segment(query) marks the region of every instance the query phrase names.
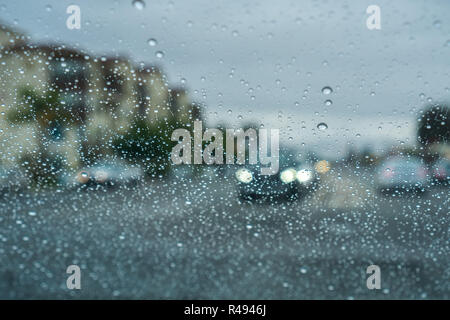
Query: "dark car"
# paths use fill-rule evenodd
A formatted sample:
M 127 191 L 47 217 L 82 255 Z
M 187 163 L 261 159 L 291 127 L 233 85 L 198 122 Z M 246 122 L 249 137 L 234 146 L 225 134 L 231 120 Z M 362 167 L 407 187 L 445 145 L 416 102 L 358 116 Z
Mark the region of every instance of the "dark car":
M 270 198 L 294 200 L 316 189 L 318 179 L 317 175 L 312 165 L 300 162 L 297 158 L 297 154 L 292 150 L 280 150 L 279 163 L 279 172 L 273 175 L 261 175 L 261 164 L 251 165 L 246 165 L 237 169 L 235 174 L 238 184 L 238 192 L 240 200 L 252 200 L 258 198 Z

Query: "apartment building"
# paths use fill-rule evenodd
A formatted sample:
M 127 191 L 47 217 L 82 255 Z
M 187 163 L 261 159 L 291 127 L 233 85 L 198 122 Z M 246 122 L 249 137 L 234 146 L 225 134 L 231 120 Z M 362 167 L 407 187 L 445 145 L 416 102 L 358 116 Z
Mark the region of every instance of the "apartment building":
M 138 119 L 146 121 L 150 125 L 156 125 L 161 121 L 173 119 L 180 121 L 190 121 L 193 115 L 200 117 L 200 108 L 191 102 L 186 91 L 178 89 L 170 89 L 166 76 L 155 66 L 141 64 L 136 65 L 124 57 L 96 57 L 90 54 L 69 48 L 63 45 L 36 45 L 28 43 L 23 36 L 5 27 L 0 27 L 0 148 L 0 163 L 5 166 L 16 166 L 25 155 L 37 156 L 44 151 L 61 158 L 65 167 L 75 169 L 80 167 L 86 158 L 101 156 L 112 152 L 112 142 L 114 137 L 125 134 Z M 28 89 L 33 90 L 44 102 L 52 92 L 57 92 L 59 97 L 59 106 L 44 105 L 40 110 L 34 110 L 33 118 L 19 116 L 30 108 L 37 108 L 38 103 L 30 103 L 24 93 Z

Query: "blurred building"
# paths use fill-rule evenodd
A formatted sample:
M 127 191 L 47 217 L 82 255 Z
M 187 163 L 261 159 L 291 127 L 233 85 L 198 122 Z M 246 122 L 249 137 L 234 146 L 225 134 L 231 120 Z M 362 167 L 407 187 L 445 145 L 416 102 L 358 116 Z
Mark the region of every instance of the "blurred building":
M 200 118 L 200 108 L 191 102 L 186 90 L 169 88 L 167 78 L 156 66 L 136 65 L 124 57 L 96 57 L 64 46 L 34 45 L 27 42 L 24 36 L 4 26 L 0 26 L 0 134 L 1 140 L 0 163 L 6 166 L 16 166 L 25 155 L 37 156 L 45 149 L 48 154 L 61 156 L 65 167 L 74 169 L 80 167 L 86 158 L 101 156 L 112 152 L 112 143 L 114 138 L 127 132 L 137 120 L 146 121 L 150 126 L 162 121 L 190 122 L 194 118 Z M 55 110 L 41 110 L 40 121 L 36 119 L 20 119 L 11 120 L 11 114 L 25 108 L 23 92 L 25 88 L 31 89 L 39 96 L 54 91 L 58 92 L 60 104 Z

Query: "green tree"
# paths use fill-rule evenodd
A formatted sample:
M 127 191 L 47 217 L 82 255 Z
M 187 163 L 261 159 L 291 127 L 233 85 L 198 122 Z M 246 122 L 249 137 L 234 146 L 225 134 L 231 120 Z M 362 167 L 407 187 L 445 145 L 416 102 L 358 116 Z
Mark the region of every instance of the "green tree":
M 450 138 L 449 107 L 442 105 L 435 105 L 433 106 L 429 106 L 421 115 L 419 119 L 418 128 L 418 140 L 422 145 L 426 145 L 439 142 L 448 143 Z
M 151 124 L 144 120 L 136 120 L 130 130 L 124 135 L 117 137 L 113 142 L 113 147 L 118 156 L 131 162 L 143 165 L 148 174 L 154 176 L 167 173 L 170 168 L 170 155 L 172 148 L 176 143 L 171 140 L 171 133 L 177 128 L 182 128 L 174 121 L 162 121 Z
M 7 113 L 7 120 L 13 124 L 21 124 L 33 122 L 36 123 L 37 129 L 38 156 L 26 155 L 22 158 L 22 164 L 35 182 L 39 184 L 42 183 L 47 184 L 56 182 L 56 174 L 62 165 L 62 160 L 55 155 L 50 155 L 46 148 L 46 144 L 49 134 L 49 129 L 52 125 L 72 120 L 73 116 L 66 109 L 61 107 L 59 95 L 57 91 L 51 88 L 45 91 L 40 94 L 30 88 L 26 87 L 19 90 L 18 95 L 18 99 L 19 103 L 15 109 Z

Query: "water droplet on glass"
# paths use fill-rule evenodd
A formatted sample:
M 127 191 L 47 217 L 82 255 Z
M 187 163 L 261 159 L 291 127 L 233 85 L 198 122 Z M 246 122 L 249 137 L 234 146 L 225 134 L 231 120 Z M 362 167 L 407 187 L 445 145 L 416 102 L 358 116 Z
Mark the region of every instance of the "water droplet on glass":
M 147 41 L 147 42 L 149 46 L 153 46 L 152 47 L 157 45 L 157 40 L 153 38 L 152 38 Z
M 155 54 L 156 57 L 160 59 L 162 59 L 164 57 L 164 53 L 161 51 L 157 51 Z
M 322 88 L 322 93 L 326 95 L 328 95 L 332 93 L 333 91 L 331 87 L 325 86 L 327 87 Z
M 145 7 L 145 2 L 142 0 L 134 0 L 132 3 L 135 8 L 139 10 L 143 10 Z
M 332 100 L 326 100 L 324 104 L 327 106 L 331 106 L 333 104 Z
M 328 125 L 326 123 L 322 122 L 318 124 L 317 127 L 319 130 L 323 131 L 327 129 L 328 129 Z

